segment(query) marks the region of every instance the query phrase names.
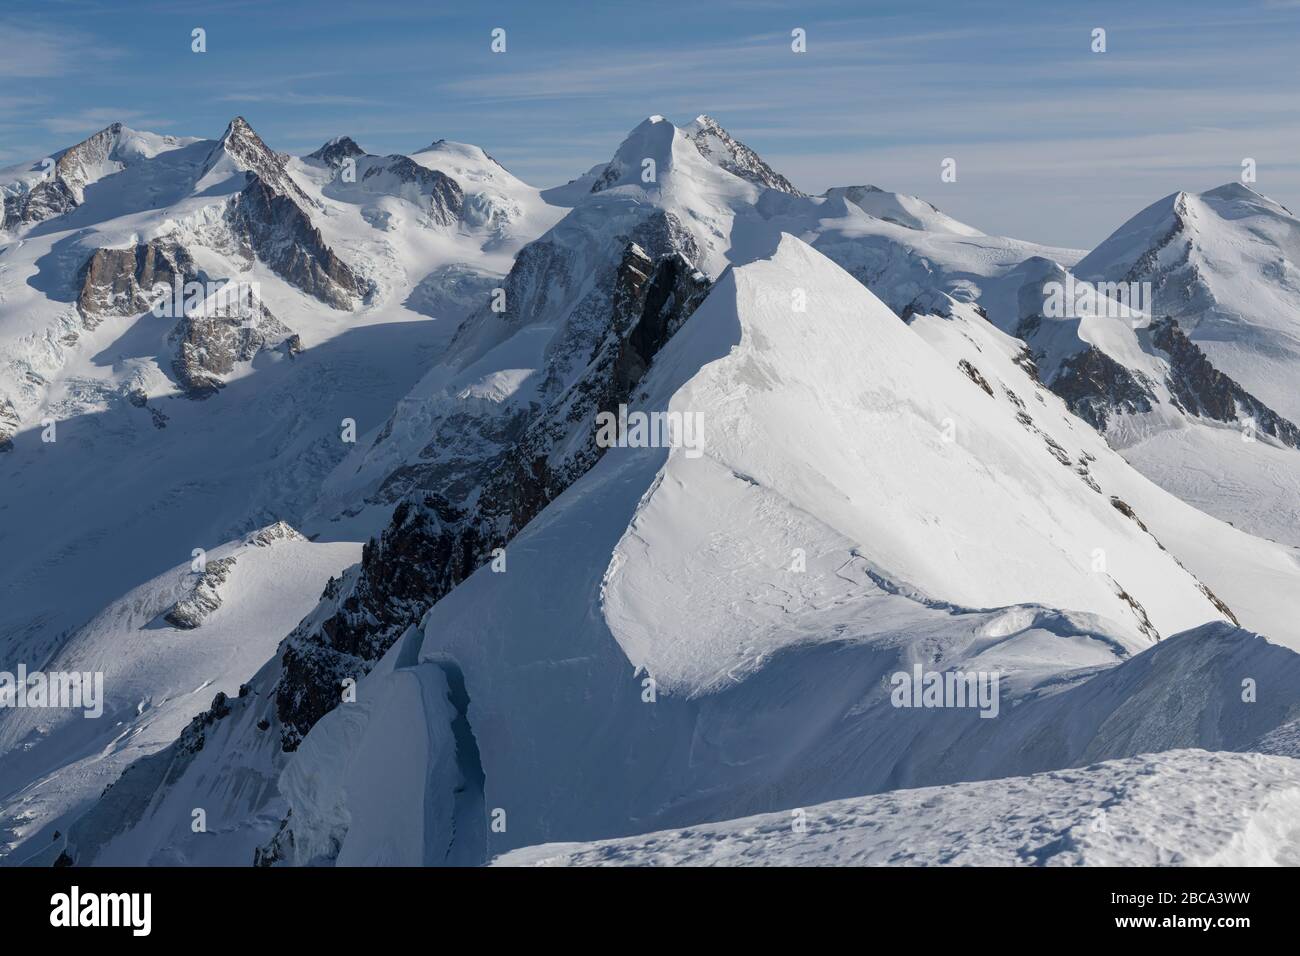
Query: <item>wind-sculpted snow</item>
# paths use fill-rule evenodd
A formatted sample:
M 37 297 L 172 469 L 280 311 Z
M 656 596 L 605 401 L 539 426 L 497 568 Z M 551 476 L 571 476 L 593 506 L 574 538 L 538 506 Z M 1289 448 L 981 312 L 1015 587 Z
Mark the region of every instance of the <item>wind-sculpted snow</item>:
M 847 563 L 850 548 L 866 557 L 870 566 L 922 593 L 967 607 L 1036 602 L 1063 608 L 1086 608 L 1138 628 L 1144 620 L 1121 595 L 1135 597 L 1159 633 L 1173 633 L 1220 616 L 1182 568 L 1151 538 L 1121 516 L 1016 419 L 1016 409 L 994 398 L 916 339 L 916 334 L 844 272 L 799 241 L 787 236 L 772 259 L 737 268 L 700 310 L 685 342 L 706 323 L 740 323 L 740 341 L 725 359 L 708 365 L 672 398 L 668 408 L 702 416 L 707 453 L 697 461 L 675 451 L 617 549 L 607 583 L 606 616 L 630 659 L 673 689 L 707 690 L 709 676 L 734 665 L 740 648 L 725 646 L 726 638 L 753 645 L 755 656 L 770 654 L 760 622 L 746 620 L 749 605 L 783 608 L 772 623 L 777 647 L 787 631 L 786 607 L 762 595 L 798 589 L 801 578 L 785 571 L 818 535 L 805 522 L 823 525 L 848 540 L 839 560 Z M 741 535 L 726 549 L 727 530 L 759 524 L 791 528 L 784 547 L 757 553 Z M 716 656 L 682 636 L 697 628 L 719 647 Z M 807 312 L 791 310 L 795 290 L 805 291 Z M 1094 549 L 1104 552 L 1105 568 L 1094 568 Z M 758 564 L 743 576 L 731 569 Z M 729 595 L 730 581 L 745 590 Z
M 516 850 L 493 861 L 500 866 L 1146 866 L 1294 866 L 1300 863 L 1300 842 L 1293 823 L 1300 810 L 1300 760 L 1186 750 L 1101 763 L 1085 768 L 1001 780 L 895 792 L 740 819 L 587 844 L 552 844 Z

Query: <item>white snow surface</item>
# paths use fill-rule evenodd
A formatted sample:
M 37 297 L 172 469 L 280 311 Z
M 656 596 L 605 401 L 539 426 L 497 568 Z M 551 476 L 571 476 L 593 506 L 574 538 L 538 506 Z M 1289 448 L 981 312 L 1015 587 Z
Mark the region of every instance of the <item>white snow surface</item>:
M 1078 274 L 1086 278 L 1152 281 L 1157 314 L 1174 316 L 1216 365 L 1266 404 L 1293 421 L 1300 419 L 1300 312 L 1300 222 L 1288 209 L 1241 183 L 1229 183 L 1201 194 L 1180 192 L 1159 200 L 1132 218 L 1076 265 Z
M 361 548 L 355 543 L 312 543 L 290 530 L 261 543 L 256 534 L 212 550 L 205 558 L 209 564 L 233 559 L 225 581 L 216 588 L 222 602 L 194 629 L 179 629 L 163 619 L 165 612 L 194 589 L 196 578 L 189 561 L 130 591 L 77 631 L 47 661 L 29 663 L 29 670 L 81 672 L 103 674 L 103 716 L 86 719 L 81 710 L 0 708 L 0 836 L 5 844 L 28 838 L 39 849 L 50 843 L 49 833 L 113 782 L 126 766 L 172 742 L 194 715 L 206 709 L 218 692 L 230 695 L 271 656 L 280 639 L 314 606 L 322 582 L 356 561 Z
M 608 837 L 898 787 L 1004 776 L 1182 746 L 1244 748 L 1286 719 L 1300 686 L 1295 652 L 1226 626 L 1189 570 L 1108 500 L 1112 492 L 1175 523 L 1197 514 L 1133 472 L 1093 434 L 1099 492 L 1051 453 L 1041 434 L 1022 425 L 1005 393 L 993 398 L 846 274 L 806 245 L 787 236 L 770 258 L 731 270 L 661 354 L 642 388 L 642 408 L 704 412 L 705 455 L 691 460 L 679 449 L 613 449 L 510 543 L 506 574 L 483 568 L 441 601 L 358 687 L 358 706 L 337 708 L 315 725 L 281 775 L 295 862 L 398 860 L 426 864 L 483 858 L 529 843 Z M 962 709 L 919 711 L 889 706 L 888 675 L 915 664 L 1001 674 L 1003 698 L 996 720 Z M 1242 673 L 1273 681 L 1270 709 L 1234 702 Z M 423 795 L 405 820 L 371 800 L 418 784 Z M 1255 540 L 1207 518 L 1185 536 L 1214 534 L 1248 556 Z M 1120 580 L 1165 636 L 1185 632 L 1154 646 L 1112 581 Z M 1048 431 L 1057 427 L 992 327 L 985 324 Z M 1256 559 L 1292 587 L 1297 570 L 1284 549 L 1272 546 Z M 450 722 L 427 698 L 443 682 L 466 692 Z M 482 832 L 485 808 L 507 808 L 506 833 Z M 1262 615 L 1270 608 L 1245 574 L 1231 580 Z M 791 312 L 789 289 L 797 281 L 810 291 L 807 314 Z M 426 739 L 393 738 L 392 722 L 430 729 Z M 945 445 L 939 434 L 944 416 L 955 418 L 959 440 Z M 1106 551 L 1108 573 L 1090 569 L 1094 541 Z M 806 552 L 806 571 L 791 571 L 795 547 Z M 365 768 L 334 780 L 336 767 Z
M 615 840 L 529 847 L 501 855 L 493 863 L 501 866 L 1300 866 L 1300 761 L 1282 757 L 1180 750 L 1030 776 L 894 792 Z

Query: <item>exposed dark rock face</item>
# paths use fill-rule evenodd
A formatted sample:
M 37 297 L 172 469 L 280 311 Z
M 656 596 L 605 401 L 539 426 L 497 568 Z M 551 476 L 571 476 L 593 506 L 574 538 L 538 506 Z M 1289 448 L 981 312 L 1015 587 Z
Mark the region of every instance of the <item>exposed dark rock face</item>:
M 219 588 L 227 579 L 235 564 L 235 557 L 229 557 L 208 562 L 203 572 L 199 574 L 193 590 L 189 596 L 176 602 L 163 616 L 165 621 L 175 627 L 188 630 L 198 628 L 206 617 L 221 606 L 222 600 Z
M 702 114 L 696 121 L 696 128 L 691 135 L 691 139 L 701 154 L 710 159 L 729 172 L 754 184 L 799 196 L 806 195 L 800 191 L 785 177 L 774 170 L 751 149 L 733 137 L 712 118 Z
M 0 398 L 0 453 L 9 451 L 13 449 L 12 439 L 19 429 L 21 421 L 16 409 L 8 399 Z
M 412 185 L 429 198 L 429 205 L 426 211 L 434 221 L 442 225 L 451 225 L 458 221 L 464 207 L 464 192 L 455 180 L 441 172 L 422 166 L 405 156 L 393 155 L 384 158 L 385 166 L 370 166 L 363 175 L 363 181 L 387 173 L 396 177 L 400 183 Z
M 38 223 L 64 214 L 75 208 L 79 203 L 67 185 L 56 176 L 39 182 L 26 193 L 4 197 L 3 228 L 9 230 L 28 224 Z
M 994 393 L 992 388 L 983 376 L 970 362 L 965 359 L 961 359 L 958 364 L 961 371 L 992 398 Z
M 345 135 L 331 140 L 314 152 L 309 154 L 307 158 L 318 160 L 332 167 L 337 168 L 348 158 L 355 159 L 365 155 L 364 150 L 353 140 Z
M 215 164 L 223 154 L 229 157 L 237 168 L 260 180 L 273 192 L 286 197 L 303 207 L 310 208 L 316 205 L 296 184 L 286 170 L 286 158 L 272 151 L 242 117 L 237 116 L 230 124 L 208 159 L 208 166 Z
M 187 249 L 169 240 L 161 238 L 123 249 L 100 248 L 93 253 L 82 268 L 77 306 L 86 327 L 93 330 L 105 315 L 130 316 L 144 314 L 155 306 L 151 291 L 157 283 L 173 289 L 178 279 L 181 285 L 198 277 L 197 269 Z
M 221 586 L 226 583 L 238 559 L 234 555 L 206 562 L 203 572 L 197 575 L 191 594 L 175 603 L 163 616 L 165 621 L 177 628 L 188 629 L 198 628 L 206 618 L 222 604 Z M 302 535 L 286 522 L 279 521 L 250 534 L 244 540 L 244 545 L 262 548 L 269 547 L 281 540 L 302 540 Z M 229 706 L 225 704 L 225 694 L 220 694 L 219 701 L 224 707 L 224 712 L 216 715 L 220 717 L 229 712 Z M 241 690 L 240 697 L 247 696 L 247 684 Z M 214 701 L 214 708 L 218 706 L 218 701 Z
M 236 363 L 251 361 L 260 350 L 282 346 L 292 353 L 296 335 L 282 323 L 258 300 L 237 303 L 233 308 L 214 310 L 213 314 L 182 315 L 168 339 L 177 349 L 171 368 L 188 398 L 208 398 L 225 385 L 223 377 L 233 371 Z
M 1141 375 L 1116 362 L 1094 346 L 1089 346 L 1064 361 L 1056 375 L 1047 383 L 1049 388 L 1064 400 L 1071 411 L 1104 433 L 1111 414 L 1117 412 L 1135 414 L 1150 411 L 1158 400 L 1152 388 Z
M 282 278 L 328 305 L 341 310 L 351 309 L 357 298 L 363 298 L 369 291 L 369 285 L 332 251 L 301 205 L 290 196 L 278 191 L 258 176 L 253 175 L 244 189 L 233 198 L 227 212 L 227 218 L 236 236 L 250 252 Z
M 1236 382 L 1213 366 L 1200 348 L 1188 338 L 1175 319 L 1167 317 L 1151 324 L 1150 329 L 1152 343 L 1169 357 L 1170 371 L 1167 381 L 1169 389 L 1183 410 L 1189 414 L 1229 423 L 1248 417 L 1254 419 L 1256 430 L 1274 437 L 1289 447 L 1300 448 L 1300 429 L 1255 398 Z
M 245 539 L 245 543 L 257 547 L 267 547 L 281 540 L 305 540 L 302 534 L 285 521 L 278 521 L 251 534 Z
M 596 463 L 604 452 L 595 443 L 595 415 L 627 402 L 656 354 L 694 310 L 709 289 L 708 280 L 678 251 L 655 259 L 632 241 L 615 272 L 612 294 L 605 297 L 604 328 L 581 375 L 520 430 L 517 439 L 504 454 L 494 459 L 476 494 L 454 504 L 447 489 L 415 493 L 398 505 L 388 529 L 365 546 L 360 566 L 326 589 L 339 597 L 337 609 L 315 627 L 310 617 L 283 645 L 283 670 L 275 692 L 284 750 L 294 750 L 305 733 L 339 701 L 340 682 L 347 677 L 360 678 L 406 629 L 418 623 L 428 608 L 502 548 L 550 502 Z M 544 243 L 521 261 L 519 282 L 527 282 L 538 258 L 550 258 Z
M 37 223 L 68 213 L 84 201 L 84 190 L 89 181 L 90 170 L 110 159 L 117 144 L 117 139 L 123 128 L 121 123 L 115 123 L 67 150 L 54 164 L 48 177 L 36 184 L 27 192 L 4 198 L 3 228 L 12 229 L 21 225 Z
M 247 184 L 227 206 L 226 218 L 237 242 L 243 245 L 247 253 L 268 265 L 277 275 L 335 309 L 348 310 L 369 292 L 370 286 L 329 248 L 307 211 L 318 205 L 301 190 L 287 171 L 285 157 L 270 150 L 242 117 L 234 118 L 206 163 L 211 168 L 224 156 L 247 175 Z

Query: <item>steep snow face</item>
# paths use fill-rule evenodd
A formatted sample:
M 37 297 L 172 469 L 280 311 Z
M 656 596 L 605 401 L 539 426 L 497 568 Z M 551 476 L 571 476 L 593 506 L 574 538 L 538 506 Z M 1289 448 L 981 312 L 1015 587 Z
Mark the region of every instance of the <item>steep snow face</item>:
M 896 792 L 624 839 L 582 844 L 553 844 L 517 850 L 497 858 L 495 866 L 1289 866 L 1300 865 L 1300 841 L 1293 822 L 1300 811 L 1300 761 L 1279 757 L 1184 750 L 1101 763 L 1087 768 L 992 781 Z
M 465 192 L 466 200 L 460 218 L 471 228 L 483 228 L 498 236 L 536 237 L 559 218 L 563 211 L 546 203 L 537 190 L 519 180 L 478 146 L 443 140 L 439 140 L 410 157 L 422 166 L 446 175 L 458 183 Z
M 1077 274 L 1090 279 L 1152 282 L 1156 314 L 1173 316 L 1218 367 L 1288 419 L 1300 419 L 1300 395 L 1294 387 L 1300 359 L 1300 222 L 1285 208 L 1242 184 L 1230 183 L 1201 194 L 1178 193 L 1160 200 L 1136 215 L 1078 263 Z
M 938 292 L 920 297 L 904 312 L 911 327 L 953 365 L 963 364 L 991 385 L 994 396 L 1026 431 L 1039 437 L 1064 467 L 1071 468 L 1118 509 L 1125 509 L 1185 566 L 1245 625 L 1300 651 L 1300 637 L 1291 600 L 1300 572 L 1300 553 L 1295 548 L 1256 537 L 1223 524 L 1157 487 L 1126 464 L 1133 447 L 1115 454 L 1098 433 L 1070 413 L 1064 401 L 1042 385 L 1026 344 L 994 327 L 977 307 L 957 302 Z M 1295 456 L 1294 450 L 1260 443 L 1243 445 L 1235 431 L 1190 425 L 1186 420 L 1181 430 L 1163 433 L 1170 436 L 1201 435 L 1230 442 L 1244 449 L 1242 457 L 1257 463 L 1269 461 L 1262 454 Z M 1287 509 L 1278 514 L 1259 516 L 1267 528 L 1282 529 Z M 1219 445 L 1220 458 L 1200 461 L 1200 468 L 1230 459 L 1231 444 Z M 1172 476 L 1174 483 L 1186 487 L 1188 477 Z M 959 425 L 954 438 L 963 441 Z
M 1075 277 L 1057 263 L 1036 257 L 1011 270 L 994 292 L 980 301 L 1002 328 L 1025 340 L 1042 381 L 1065 400 L 1070 410 L 1103 432 L 1108 442 L 1163 487 L 1212 514 L 1262 536 L 1292 544 L 1300 543 L 1295 519 L 1295 488 L 1300 485 L 1300 429 L 1218 369 L 1173 317 L 1152 317 L 1150 302 L 1144 314 Z M 1060 306 L 1063 292 L 1074 301 L 1067 314 L 1051 314 L 1053 297 Z M 1217 481 L 1207 485 L 1204 476 L 1209 470 Z
M 280 637 L 314 605 L 321 583 L 357 559 L 360 547 L 351 543 L 312 543 L 281 522 L 208 552 L 202 572 L 187 562 L 130 591 L 100 612 L 47 658 L 22 658 L 30 670 L 102 674 L 102 717 L 84 718 L 80 710 L 0 708 L 0 829 L 4 836 L 0 858 L 20 843 L 26 847 L 7 863 L 26 861 L 24 854 L 53 847 L 50 834 L 94 798 L 130 763 L 165 746 L 218 695 L 229 698 L 271 655 Z M 11 671 L 16 660 L 6 653 L 3 668 Z
M 735 577 L 751 597 L 711 595 L 700 581 L 712 579 L 708 543 L 739 522 L 719 505 L 739 493 L 736 507 L 764 512 L 784 501 L 801 518 L 835 529 L 872 568 L 915 593 L 969 607 L 1031 602 L 1095 612 L 1128 623 L 1136 637 L 1143 629 L 1170 634 L 1221 616 L 1187 573 L 1032 431 L 1016 422 L 1016 410 L 985 391 L 978 374 L 944 362 L 878 300 L 840 269 L 799 241 L 786 236 L 774 257 L 734 270 L 733 286 L 718 289 L 683 333 L 688 341 L 703 326 L 739 321 L 740 342 L 726 360 L 709 365 L 672 398 L 670 409 L 700 415 L 708 452 L 696 460 L 675 452 L 614 557 L 605 607 L 611 628 L 634 663 L 677 688 L 704 689 L 708 675 L 730 665 L 731 641 L 763 645 L 762 630 L 735 613 L 775 582 Z M 692 644 L 661 645 L 704 621 L 722 656 L 704 655 Z M 790 555 L 777 553 L 768 558 L 778 576 Z M 753 560 L 753 550 L 737 540 L 735 557 Z M 1106 556 L 1101 571 L 1092 562 L 1098 549 Z M 806 298 L 806 313 L 794 303 L 801 292 Z M 653 605 L 629 597 L 654 594 Z M 679 544 L 697 540 L 704 551 Z

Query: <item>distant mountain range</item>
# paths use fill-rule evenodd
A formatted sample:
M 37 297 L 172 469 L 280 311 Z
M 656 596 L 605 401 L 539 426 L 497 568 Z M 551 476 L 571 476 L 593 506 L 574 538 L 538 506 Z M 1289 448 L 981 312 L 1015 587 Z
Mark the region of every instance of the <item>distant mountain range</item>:
M 408 155 L 374 156 L 346 135 L 301 158 L 273 151 L 240 116 L 215 140 L 160 136 L 115 124 L 57 155 L 0 171 L 0 671 L 102 672 L 105 714 L 0 706 L 0 864 L 269 865 L 804 861 L 777 833 L 797 808 L 843 862 L 893 862 L 905 840 L 916 862 L 942 862 L 916 830 L 881 831 L 923 801 L 956 821 L 1019 801 L 1075 801 L 1069 828 L 1091 822 L 1099 788 L 1140 776 L 1161 796 L 1192 786 L 1242 812 L 1237 830 L 1194 833 L 1185 862 L 1270 862 L 1286 855 L 1270 844 L 1255 858 L 1231 841 L 1253 822 L 1276 830 L 1277 805 L 1257 800 L 1240 774 L 1295 798 L 1300 698 L 1300 220 L 1243 184 L 1160 199 L 1088 253 L 987 235 L 918 198 L 862 184 L 807 195 L 708 115 L 681 126 L 654 115 L 633 129 L 608 161 L 553 189 L 526 185 L 478 147 L 439 140 Z M 890 684 L 913 670 L 991 679 L 998 707 L 898 706 Z M 1158 820 L 1139 799 L 1115 809 L 1137 840 L 1081 839 L 1068 863 L 1147 863 Z M 1011 845 L 974 848 L 966 862 L 1036 862 Z

